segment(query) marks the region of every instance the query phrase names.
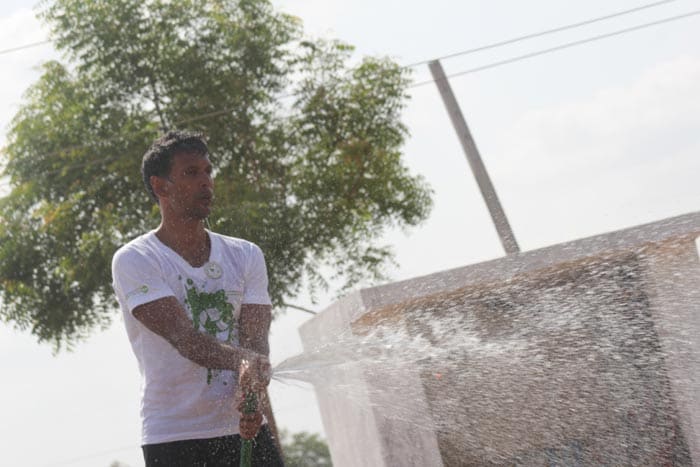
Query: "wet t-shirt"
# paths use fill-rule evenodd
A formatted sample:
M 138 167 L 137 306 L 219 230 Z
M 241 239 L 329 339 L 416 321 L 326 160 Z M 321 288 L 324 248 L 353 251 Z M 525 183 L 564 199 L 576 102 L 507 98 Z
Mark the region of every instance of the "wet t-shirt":
M 201 267 L 194 268 L 179 255 L 162 243 L 152 231 L 134 239 L 115 253 L 112 264 L 113 286 L 124 317 L 125 326 L 142 376 L 142 444 L 152 444 L 178 440 L 209 438 L 239 433 L 239 419 L 234 400 L 237 378 L 236 372 L 202 367 L 180 355 L 174 347 L 163 338 L 148 329 L 131 314 L 135 307 L 161 298 L 173 296 L 183 305 L 195 328 L 233 346 L 238 346 L 238 320 L 241 304 L 270 304 L 266 268 L 262 252 L 254 243 L 209 232 L 211 243 L 210 260 Z

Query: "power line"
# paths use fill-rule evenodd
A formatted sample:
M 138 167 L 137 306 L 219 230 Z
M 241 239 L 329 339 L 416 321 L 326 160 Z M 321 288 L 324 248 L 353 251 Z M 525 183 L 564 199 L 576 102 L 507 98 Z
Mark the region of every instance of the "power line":
M 670 22 L 686 18 L 700 14 L 700 10 L 696 10 L 687 13 L 619 30 L 579 40 L 566 43 L 556 46 L 494 62 L 462 71 L 447 75 L 447 78 L 457 77 L 512 63 L 553 52 L 611 37 Z M 432 79 L 410 85 L 407 88 L 414 88 L 435 82 Z
M 421 61 L 405 65 L 406 68 L 422 65 L 434 60 L 443 60 L 487 50 L 546 35 L 591 24 L 613 18 L 629 14 L 661 5 L 673 2 L 678 0 L 663 0 L 598 17 L 593 18 L 574 23 L 516 37 L 509 39 L 488 44 L 438 57 L 433 59 Z
M 550 29 L 524 35 L 501 41 L 454 53 L 442 56 L 429 60 L 425 60 L 405 65 L 404 68 L 410 68 L 425 64 L 432 60 L 442 60 L 486 50 L 534 38 L 583 26 L 633 13 L 665 4 L 671 3 L 678 0 L 661 0 L 629 9 L 620 11 L 613 13 Z M 37 42 L 31 43 L 7 49 L 0 50 L 0 55 L 35 47 L 46 44 L 51 43 L 50 39 Z
M 50 40 L 45 40 L 37 42 L 36 42 L 23 45 L 11 48 L 0 50 L 0 55 L 14 52 L 39 46 L 42 45 L 47 44 L 53 42 Z
M 285 307 L 295 309 L 301 311 L 303 311 L 310 314 L 315 315 L 317 314 L 317 312 L 312 310 L 311 309 L 296 305 L 287 303 L 283 303 L 282 306 Z
M 76 463 L 91 459 L 121 452 L 128 450 L 133 450 L 141 448 L 139 445 L 127 445 L 129 446 L 124 446 L 101 451 L 70 459 L 58 462 L 53 462 L 50 464 L 46 465 L 46 467 L 60 466 L 67 465 L 72 465 Z
M 687 13 L 654 21 L 583 39 L 536 51 L 483 65 L 448 75 L 447 78 L 457 77 L 501 66 L 534 57 L 595 41 L 616 36 L 654 26 L 686 18 L 700 14 L 700 10 L 695 10 Z M 190 117 L 172 123 L 176 126 L 208 118 L 215 118 L 234 110 L 234 108 L 226 108 Z M 44 172 L 46 174 L 55 174 L 62 171 L 116 160 L 118 156 L 107 158 L 69 164 L 60 169 Z M 408 88 L 415 88 L 435 82 L 431 79 L 409 85 Z M 292 97 L 296 93 L 290 93 L 278 97 L 279 100 Z M 83 145 L 77 145 L 62 150 L 80 149 L 86 147 Z M 120 137 L 107 138 L 102 141 L 112 141 Z M 405 69 L 415 65 L 406 65 L 401 67 Z M 63 151 L 58 151 L 47 156 L 58 154 Z M 647 5 L 639 8 L 650 7 Z M 664 0 L 667 2 L 676 0 Z M 141 131 L 151 131 L 145 129 Z

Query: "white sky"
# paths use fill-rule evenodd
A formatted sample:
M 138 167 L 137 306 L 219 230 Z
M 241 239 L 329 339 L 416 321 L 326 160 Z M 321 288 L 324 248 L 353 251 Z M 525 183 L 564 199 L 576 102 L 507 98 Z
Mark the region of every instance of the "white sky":
M 450 80 L 523 251 L 698 210 L 700 196 L 700 15 Z M 0 442 L 3 465 L 36 467 L 54 465 L 95 466 L 118 460 L 134 467 L 142 465 L 139 443 L 138 371 L 119 318 L 108 331 L 99 332 L 73 352 L 52 356 L 49 348 L 37 345 L 32 337 L 0 324 L 0 359 L 3 377 L 0 387 Z M 277 0 L 283 9 L 302 18 L 311 35 L 339 38 L 357 46 L 357 54 L 389 55 L 402 63 L 410 63 L 642 5 L 644 0 L 565 2 L 554 0 L 385 1 Z M 402 279 L 499 257 L 503 252 L 435 86 L 414 88 L 405 118 L 412 135 L 405 147 L 405 160 L 412 172 L 424 175 L 435 191 L 435 207 L 428 221 L 410 232 L 391 231 L 384 240 L 395 248 L 399 265 L 391 277 Z M 698 1 L 678 0 L 668 4 L 579 29 L 443 62 L 447 74 L 568 42 L 698 9 Z M 0 56 L 0 125 L 5 129 L 27 85 L 38 77 L 34 67 L 54 54 L 48 45 Z M 291 429 L 323 432 L 312 391 L 272 384 L 271 391 L 279 425 Z M 0 9 L 0 50 L 45 39 L 47 34 L 30 12 L 32 1 L 4 0 Z M 301 351 L 296 329 L 309 315 L 291 310 L 272 325 L 272 357 L 274 363 Z M 415 69 L 416 82 L 430 79 L 426 65 Z

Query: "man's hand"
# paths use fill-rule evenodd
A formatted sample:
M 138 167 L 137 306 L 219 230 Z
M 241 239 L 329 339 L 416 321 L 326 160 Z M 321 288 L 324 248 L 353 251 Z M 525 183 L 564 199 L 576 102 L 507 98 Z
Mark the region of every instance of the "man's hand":
M 264 355 L 245 349 L 240 349 L 244 352 L 239 371 L 239 389 L 244 394 L 250 392 L 258 393 L 264 391 L 270 382 L 272 372 L 270 362 L 268 357 Z
M 263 397 L 265 397 L 265 389 L 270 382 L 271 370 L 269 360 L 266 356 L 249 351 L 247 351 L 246 358 L 242 361 L 239 373 L 238 398 L 239 402 L 237 408 L 241 414 L 239 428 L 240 434 L 243 439 L 251 439 L 255 437 L 263 422 L 262 407 Z
M 266 388 L 269 384 L 271 376 L 271 367 L 267 355 L 269 351 L 268 336 L 272 313 L 270 305 L 250 304 L 243 304 L 240 311 L 239 324 L 239 335 L 241 348 L 244 352 L 239 370 L 238 401 L 239 399 L 238 409 L 241 413 L 239 431 L 243 439 L 251 439 L 255 437 L 263 421 L 262 411 L 266 394 Z M 246 414 L 246 395 L 254 396 L 256 403 L 255 411 Z
M 240 436 L 244 439 L 253 439 L 257 434 L 263 422 L 263 417 L 261 409 L 261 401 L 258 396 L 253 393 L 249 393 L 249 396 L 244 396 L 238 405 L 238 409 L 241 414 L 240 418 L 239 427 Z M 251 396 L 255 406 L 254 411 L 251 411 L 250 402 Z

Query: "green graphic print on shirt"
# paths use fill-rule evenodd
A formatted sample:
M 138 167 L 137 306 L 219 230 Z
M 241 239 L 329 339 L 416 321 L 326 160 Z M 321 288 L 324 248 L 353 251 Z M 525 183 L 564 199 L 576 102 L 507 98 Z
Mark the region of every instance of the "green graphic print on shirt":
M 187 291 L 185 302 L 191 312 L 194 326 L 196 330 L 204 332 L 214 337 L 232 345 L 234 337 L 234 331 L 236 324 L 234 321 L 234 306 L 226 300 L 226 295 L 223 289 L 215 292 L 199 292 L 191 279 L 187 279 L 186 291 Z M 207 369 L 207 383 L 210 384 L 213 378 L 220 374 L 223 370 L 213 369 Z

